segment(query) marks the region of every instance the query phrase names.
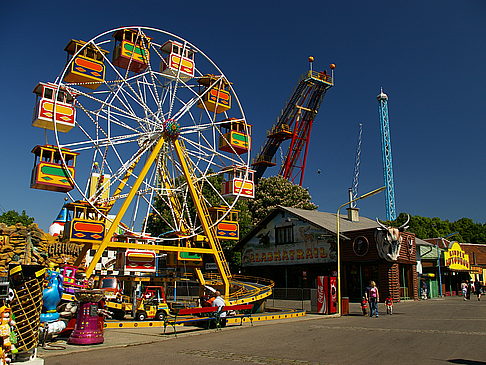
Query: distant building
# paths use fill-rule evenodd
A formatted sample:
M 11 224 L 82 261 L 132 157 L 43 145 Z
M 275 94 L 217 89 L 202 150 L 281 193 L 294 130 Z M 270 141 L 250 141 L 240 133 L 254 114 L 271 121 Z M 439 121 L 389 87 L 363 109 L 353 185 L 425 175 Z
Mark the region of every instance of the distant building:
M 478 280 L 485 286 L 486 274 L 486 244 L 460 243 L 442 238 L 428 238 L 423 240 L 440 249 L 441 253 L 440 267 L 441 275 L 442 291 L 443 295 L 461 295 L 461 283 L 464 281 L 474 281 Z

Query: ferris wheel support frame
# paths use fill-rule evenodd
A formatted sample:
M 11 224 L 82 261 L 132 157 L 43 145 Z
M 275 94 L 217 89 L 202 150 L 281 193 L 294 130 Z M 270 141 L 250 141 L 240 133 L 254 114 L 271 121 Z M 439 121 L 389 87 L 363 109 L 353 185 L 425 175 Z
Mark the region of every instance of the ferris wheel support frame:
M 199 194 L 193 181 L 190 172 L 186 159 L 179 140 L 175 139 L 173 143 L 177 155 L 181 163 L 181 168 L 188 184 L 189 191 L 193 201 L 204 232 L 209 242 L 210 247 L 216 261 L 216 263 L 222 279 L 224 288 L 224 296 L 229 299 L 229 291 L 230 287 L 229 280 L 231 277 L 231 273 L 228 265 L 225 259 L 218 239 L 215 235 L 209 221 L 209 214 L 204 201 L 199 198 Z
M 149 249 L 154 251 L 185 252 L 206 254 L 210 254 L 214 256 L 219 271 L 223 282 L 225 298 L 229 298 L 230 282 L 231 274 L 220 245 L 211 228 L 209 221 L 209 215 L 204 202 L 199 198 L 199 194 L 195 185 L 180 142 L 176 139 L 172 141 L 177 155 L 180 161 L 182 170 L 188 184 L 190 194 L 195 206 L 197 214 L 210 247 L 208 248 L 198 248 L 178 246 L 151 245 L 136 243 L 112 242 L 111 238 L 117 228 L 151 167 L 157 158 L 163 145 L 167 141 L 162 135 L 157 142 L 131 189 L 129 193 L 115 217 L 105 237 L 100 245 L 93 245 L 90 247 L 96 249 L 95 254 L 86 271 L 86 275 L 88 278 L 93 274 L 96 265 L 99 261 L 103 253 L 108 247 L 113 248 L 138 249 Z M 89 246 L 89 244 L 81 251 L 86 253 Z

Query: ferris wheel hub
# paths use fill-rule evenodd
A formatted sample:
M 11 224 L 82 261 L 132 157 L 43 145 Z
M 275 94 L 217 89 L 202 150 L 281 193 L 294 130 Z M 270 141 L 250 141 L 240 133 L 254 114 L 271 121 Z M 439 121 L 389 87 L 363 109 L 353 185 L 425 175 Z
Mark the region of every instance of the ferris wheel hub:
M 177 139 L 180 134 L 180 124 L 173 119 L 169 119 L 164 122 L 163 123 L 164 136 L 168 139 L 173 140 Z

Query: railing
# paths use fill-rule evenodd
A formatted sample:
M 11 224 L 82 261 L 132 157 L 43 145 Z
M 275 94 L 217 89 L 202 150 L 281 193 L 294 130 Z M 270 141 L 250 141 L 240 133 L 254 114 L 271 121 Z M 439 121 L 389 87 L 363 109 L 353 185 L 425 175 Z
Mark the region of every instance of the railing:
M 260 154 L 257 158 L 253 159 L 252 165 L 263 163 L 265 164 L 276 165 L 276 157 L 274 156 L 265 156 L 267 155 L 260 156 Z
M 333 85 L 333 79 L 332 75 L 328 75 L 327 73 L 323 72 L 319 72 L 311 70 L 310 70 L 307 75 L 307 77 L 321 81 L 326 83 L 330 85 Z
M 306 288 L 273 288 L 272 295 L 268 297 L 266 304 L 267 307 L 282 309 L 300 309 L 308 311 L 312 310 L 311 309 L 311 296 L 312 291 L 316 291 L 316 289 Z
M 238 301 L 243 302 L 247 299 L 251 301 L 259 300 L 270 296 L 271 295 L 274 284 L 272 280 L 263 278 L 239 275 L 233 275 L 232 280 L 229 282 L 234 290 L 227 299 L 230 302 L 234 302 Z M 200 292 L 200 286 L 193 283 L 181 283 L 176 286 L 172 285 L 168 285 L 166 289 L 166 296 L 168 300 L 174 300 L 176 297 L 178 301 L 195 302 L 199 298 Z M 206 273 L 203 277 L 208 281 L 212 281 L 214 285 L 223 285 L 220 274 Z

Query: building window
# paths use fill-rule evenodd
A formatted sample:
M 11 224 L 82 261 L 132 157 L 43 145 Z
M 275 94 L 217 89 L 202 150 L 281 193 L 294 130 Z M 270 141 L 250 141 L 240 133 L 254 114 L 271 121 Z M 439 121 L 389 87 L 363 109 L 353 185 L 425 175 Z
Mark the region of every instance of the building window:
M 276 245 L 287 244 L 293 243 L 294 242 L 293 231 L 293 227 L 291 224 L 290 226 L 278 227 L 275 228 Z

